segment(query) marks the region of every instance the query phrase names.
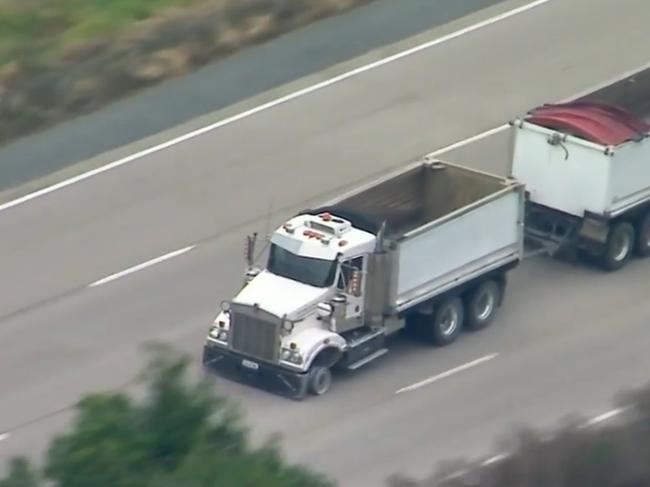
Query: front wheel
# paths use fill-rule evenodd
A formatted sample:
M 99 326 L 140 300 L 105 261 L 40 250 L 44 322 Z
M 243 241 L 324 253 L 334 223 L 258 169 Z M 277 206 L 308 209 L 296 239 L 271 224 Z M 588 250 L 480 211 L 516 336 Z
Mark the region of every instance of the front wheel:
M 623 267 L 629 259 L 633 249 L 635 240 L 635 232 L 633 226 L 627 222 L 618 222 L 611 227 L 601 259 L 602 264 L 606 270 L 613 271 L 617 270 Z
M 329 368 L 322 366 L 314 366 L 309 370 L 308 385 L 308 389 L 311 394 L 316 395 L 324 395 L 330 388 L 332 381 L 332 375 Z

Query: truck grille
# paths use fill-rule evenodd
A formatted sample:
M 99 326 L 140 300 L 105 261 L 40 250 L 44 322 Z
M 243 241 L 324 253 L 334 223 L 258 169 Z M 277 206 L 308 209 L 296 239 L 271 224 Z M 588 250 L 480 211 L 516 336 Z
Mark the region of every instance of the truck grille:
M 232 320 L 232 330 L 231 345 L 234 350 L 243 354 L 269 361 L 276 361 L 278 350 L 277 342 L 278 330 L 278 325 L 272 322 L 242 313 L 233 313 L 231 318 Z

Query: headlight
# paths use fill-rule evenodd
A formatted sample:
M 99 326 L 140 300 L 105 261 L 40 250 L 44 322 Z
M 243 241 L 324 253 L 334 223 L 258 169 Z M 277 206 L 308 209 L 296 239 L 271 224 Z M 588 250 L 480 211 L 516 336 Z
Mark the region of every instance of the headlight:
M 228 335 L 228 331 L 222 329 L 216 326 L 214 326 L 210 329 L 209 336 L 212 338 L 223 342 L 227 342 Z
M 298 364 L 302 363 L 303 359 L 301 354 L 299 352 L 293 351 L 290 358 L 290 361 L 296 364 Z
M 300 364 L 303 362 L 303 358 L 299 351 L 286 348 L 282 348 L 281 357 L 282 360 L 291 362 L 295 364 Z
M 288 320 L 284 320 L 282 323 L 282 327 L 285 331 L 290 332 L 292 331 L 294 327 L 294 323 Z

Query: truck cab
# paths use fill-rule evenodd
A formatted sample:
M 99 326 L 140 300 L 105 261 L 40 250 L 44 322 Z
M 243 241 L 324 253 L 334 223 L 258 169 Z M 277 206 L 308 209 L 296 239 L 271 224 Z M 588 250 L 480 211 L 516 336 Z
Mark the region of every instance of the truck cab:
M 325 394 L 331 381 L 329 369 L 343 358 L 350 345 L 348 333 L 364 327 L 364 290 L 366 286 L 368 259 L 376 247 L 376 235 L 357 228 L 348 220 L 324 212 L 317 214 L 302 214 L 291 219 L 278 228 L 271 236 L 267 263 L 263 269 L 251 267 L 247 270 L 244 286 L 232 300 L 224 303 L 206 339 L 204 359 L 237 362 L 239 367 L 278 378 L 298 394 L 304 393 L 306 389 L 315 394 Z

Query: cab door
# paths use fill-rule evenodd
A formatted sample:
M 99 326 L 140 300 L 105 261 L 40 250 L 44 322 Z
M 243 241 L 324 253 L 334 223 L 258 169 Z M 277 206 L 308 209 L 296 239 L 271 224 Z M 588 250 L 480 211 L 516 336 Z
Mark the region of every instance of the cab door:
M 337 288 L 340 292 L 344 293 L 347 299 L 346 312 L 346 319 L 357 319 L 361 321 L 363 318 L 364 306 L 364 293 L 366 281 L 366 256 L 358 256 L 342 262 L 341 265 L 341 270 L 337 284 Z

